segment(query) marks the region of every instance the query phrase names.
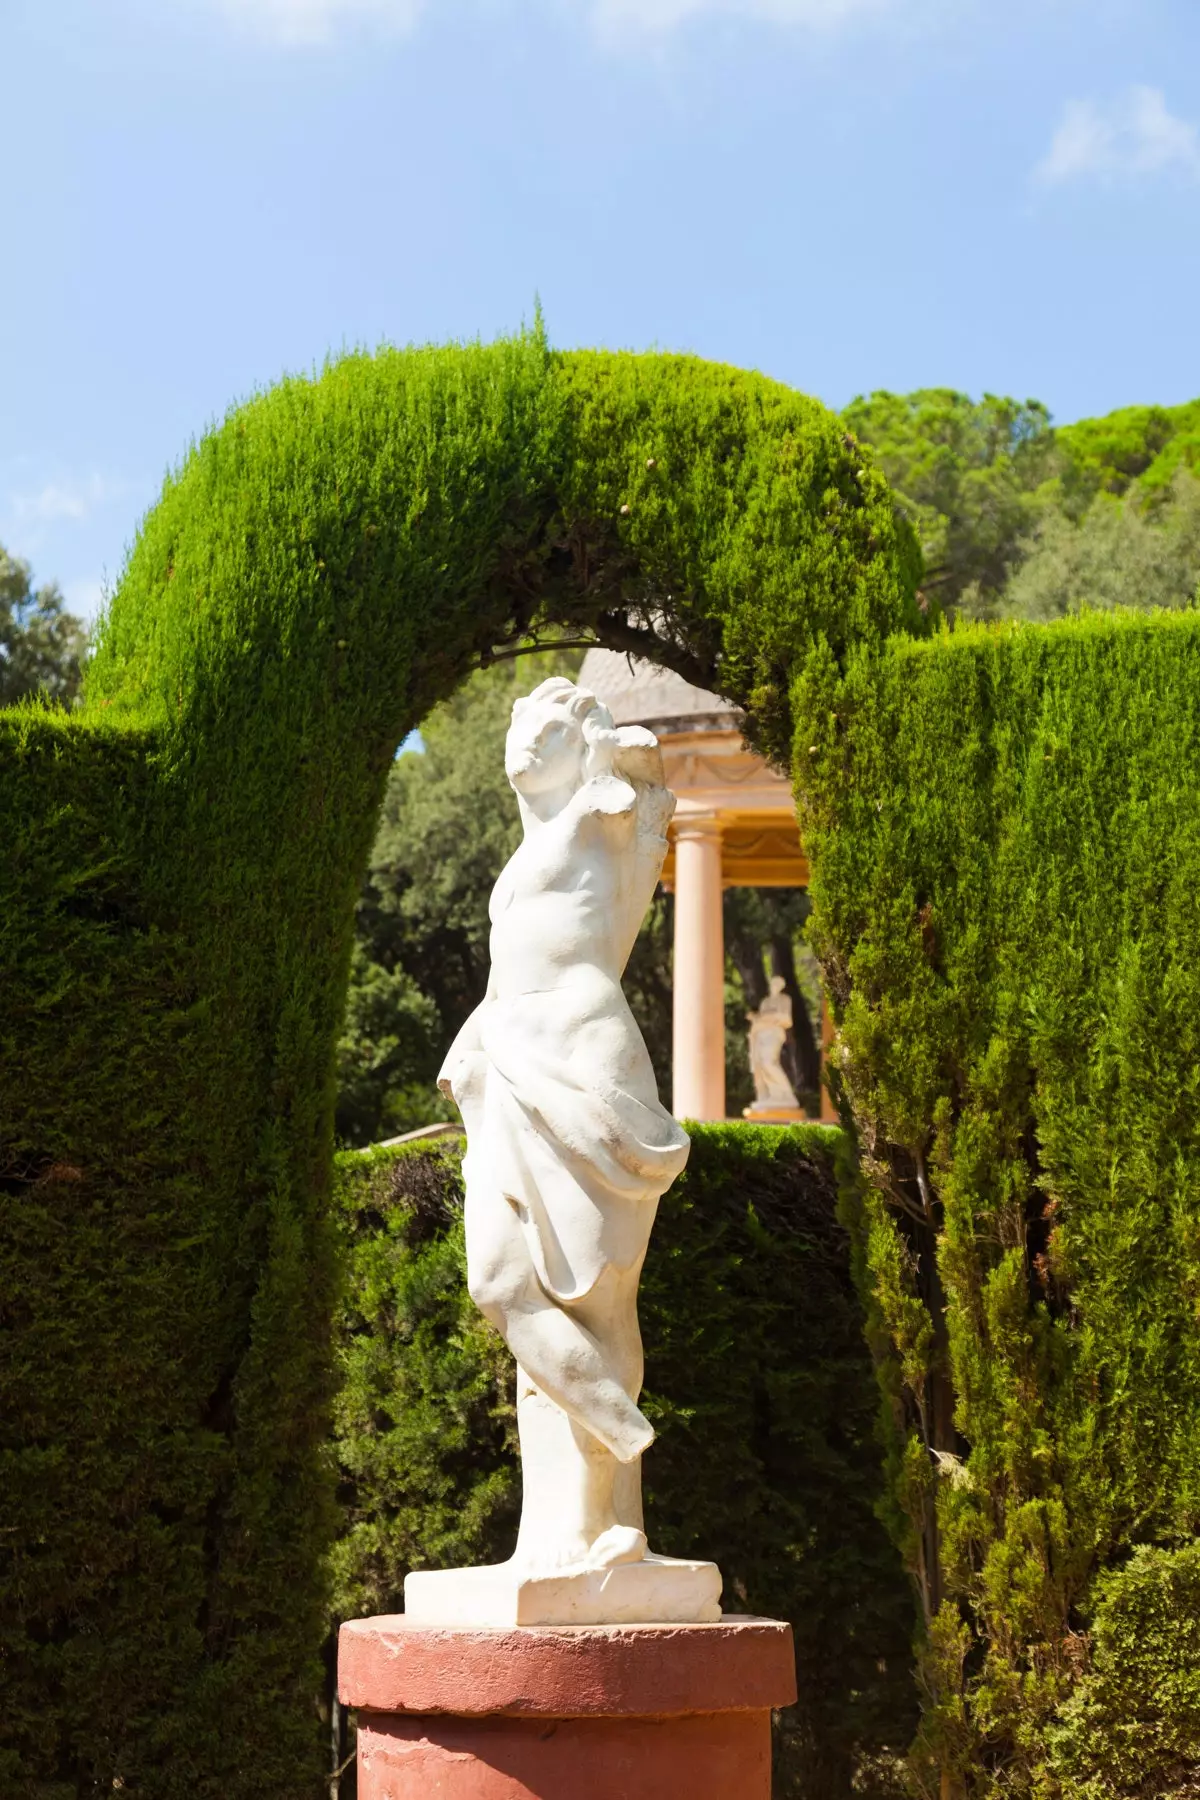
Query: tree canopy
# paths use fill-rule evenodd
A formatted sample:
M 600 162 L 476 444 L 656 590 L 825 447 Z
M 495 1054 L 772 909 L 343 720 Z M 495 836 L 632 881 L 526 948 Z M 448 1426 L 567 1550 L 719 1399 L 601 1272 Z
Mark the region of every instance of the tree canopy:
M 923 389 L 904 396 L 882 391 L 854 400 L 842 416 L 855 435 L 870 447 L 892 485 L 898 509 L 916 528 L 924 555 L 923 603 L 950 615 L 1052 619 L 1082 606 L 1179 606 L 1193 599 L 1198 581 L 1195 472 L 1200 475 L 1200 400 L 1173 408 L 1137 406 L 1056 428 L 1043 402 L 988 395 L 977 401 L 952 389 Z
M 1181 464 L 1165 489 L 1149 497 L 1141 487 L 1131 486 L 1122 499 L 1101 488 L 1077 524 L 1065 511 L 1048 508 L 1022 547 L 1022 557 L 998 601 L 997 610 L 1006 616 L 1049 621 L 1083 609 L 1178 607 L 1194 603 L 1200 583 L 1200 481 Z
M 1055 437 L 1047 408 L 1041 403 L 986 395 L 978 402 L 950 389 L 925 389 L 905 396 L 881 391 L 854 400 L 842 416 L 853 433 L 872 450 L 894 490 L 899 509 L 916 526 L 925 560 L 922 593 L 944 610 L 954 611 L 970 591 L 988 598 L 999 595 L 1020 553 L 1020 543 L 1037 521 L 1040 494 L 1055 473 Z
M 34 589 L 29 563 L 15 558 L 0 544 L 0 707 L 39 693 L 62 704 L 71 704 L 79 693 L 86 640 L 86 630 L 79 619 L 67 611 L 62 594 L 54 582 Z
M 1176 407 L 1133 406 L 1057 429 L 1056 440 L 1062 463 L 1062 485 L 1067 509 L 1077 518 L 1100 491 L 1121 497 L 1135 484 L 1148 495 L 1169 486 L 1180 466 L 1200 473 L 1200 398 Z

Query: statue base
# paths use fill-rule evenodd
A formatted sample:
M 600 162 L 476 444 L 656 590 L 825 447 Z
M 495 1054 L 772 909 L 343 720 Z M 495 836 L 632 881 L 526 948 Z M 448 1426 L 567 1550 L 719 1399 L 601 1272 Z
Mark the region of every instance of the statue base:
M 779 1105 L 771 1102 L 756 1102 L 743 1109 L 743 1118 L 752 1122 L 779 1123 L 793 1123 L 806 1122 L 807 1114 L 798 1106 Z
M 344 1705 L 358 1710 L 358 1800 L 586 1800 L 662 1800 L 685 1793 L 689 1800 L 769 1800 L 771 1785 L 770 1709 L 791 1704 L 797 1695 L 790 1626 L 731 1614 L 712 1624 L 497 1630 L 426 1628 L 405 1615 L 353 1621 L 342 1626 L 339 1647 L 339 1696 Z
M 439 1571 L 417 1571 L 404 1581 L 405 1618 L 421 1625 L 507 1629 L 528 1626 L 561 1626 L 713 1623 L 721 1619 L 721 1576 L 716 1564 L 648 1555 L 642 1561 L 617 1564 L 607 1569 L 566 1571 L 543 1575 L 523 1574 L 511 1564 Z

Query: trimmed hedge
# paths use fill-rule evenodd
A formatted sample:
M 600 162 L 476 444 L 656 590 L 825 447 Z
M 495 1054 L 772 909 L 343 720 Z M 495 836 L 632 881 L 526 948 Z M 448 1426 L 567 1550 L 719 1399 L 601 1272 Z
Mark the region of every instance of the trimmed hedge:
M 780 1719 L 775 1793 L 819 1800 L 896 1794 L 896 1767 L 917 1722 L 910 1650 L 914 1622 L 910 1587 L 874 1509 L 883 1481 L 874 1429 L 876 1398 L 838 1205 L 857 1193 L 845 1139 L 829 1128 L 694 1127 L 690 1165 L 662 1202 L 647 1262 L 640 1307 L 647 1352 L 646 1408 L 660 1435 L 646 1463 L 647 1518 L 652 1542 L 669 1553 L 712 1555 L 723 1567 L 726 1608 L 791 1619 L 796 1635 L 800 1703 Z M 338 1156 L 335 1191 L 349 1274 L 341 1318 L 335 1437 L 347 1527 L 333 1557 L 336 1615 L 398 1610 L 407 1569 L 501 1559 L 512 1552 L 519 1508 L 511 1357 L 465 1293 L 458 1140 Z
M 332 1423 L 343 1527 L 331 1554 L 332 1608 L 336 1619 L 403 1610 L 402 1581 L 410 1568 L 463 1566 L 502 1559 L 511 1549 L 521 1506 L 511 1354 L 465 1293 L 460 1164 L 465 1141 L 458 1136 L 428 1144 L 340 1152 L 335 1159 L 334 1208 L 345 1276 L 335 1328 L 339 1384 Z
M 921 1793 L 1058 1794 L 1047 1748 L 1059 1724 L 1084 1717 L 1071 1695 L 1085 1663 L 1085 1609 L 1112 1605 L 1119 1572 L 1137 1546 L 1190 1546 L 1200 1530 L 1200 840 L 1200 616 L 1087 616 L 1048 628 L 967 628 L 810 671 L 795 689 L 802 831 L 812 860 L 820 948 L 840 1016 L 839 1076 L 860 1131 L 869 1183 L 859 1227 L 872 1336 L 879 1356 L 891 1442 L 892 1519 L 925 1598 L 927 1707 L 913 1766 Z M 1092 1770 L 1139 1728 L 1139 1684 L 1110 1680 Z M 1147 1792 L 1167 1792 L 1174 1751 L 1147 1773 Z M 1160 1742 L 1179 1747 L 1167 1721 Z
M 322 1758 L 312 1694 L 331 1499 L 323 1460 L 334 1262 L 329 1235 L 334 1059 L 362 878 L 395 745 L 475 664 L 549 620 L 623 646 L 666 622 L 658 653 L 747 705 L 760 742 L 786 760 L 794 664 L 822 632 L 837 646 L 917 623 L 913 542 L 894 522 L 886 486 L 836 420 L 815 403 L 758 377 L 684 358 L 552 353 L 536 332 L 506 343 L 352 356 L 250 401 L 192 449 L 144 523 L 100 633 L 78 720 L 0 711 L 6 854 L 0 861 L 0 1104 L 3 1481 L 0 1485 L 0 1752 L 7 1792 L 31 1800 L 127 1785 L 159 1800 L 296 1800 L 316 1784 Z
M 312 1576 L 330 1520 L 310 1467 L 292 1458 L 287 1435 L 319 1429 L 310 1338 L 279 1358 L 266 1383 L 245 1343 L 251 1317 L 261 1328 L 268 1295 L 257 1279 L 267 1203 L 237 1161 L 237 1110 L 206 973 L 146 876 L 161 817 L 146 739 L 30 708 L 0 732 L 0 842 L 4 843 L 0 937 L 6 974 L 0 1023 L 0 1562 L 2 1567 L 0 1785 L 5 1795 L 67 1800 L 120 1783 L 135 1793 L 231 1795 L 286 1788 L 298 1760 L 310 1754 L 320 1591 Z M 251 1747 L 262 1692 L 272 1694 L 272 1733 Z M 280 1507 L 281 1484 L 301 1489 Z
M 745 706 L 755 742 L 796 771 L 823 958 L 842 1019 L 841 1070 L 870 1176 L 855 1228 L 889 1431 L 891 1516 L 927 1603 L 926 1716 L 911 1768 L 930 1791 L 1049 1795 L 1074 1775 L 1051 1766 L 1089 1667 L 1081 1629 L 1139 1545 L 1171 1555 L 1200 1531 L 1197 1140 L 1200 619 L 1105 619 L 914 641 L 916 553 L 860 448 L 822 408 L 760 378 L 682 358 L 551 354 L 537 332 L 501 345 L 355 356 L 250 401 L 192 451 L 144 525 L 104 627 L 79 718 L 0 711 L 4 859 L 0 859 L 0 1647 L 0 1776 L 19 1800 L 58 1800 L 121 1782 L 161 1799 L 290 1800 L 313 1790 L 320 1764 L 314 1671 L 332 1507 L 324 1457 L 335 1258 L 329 1225 L 334 1054 L 361 878 L 394 745 L 474 664 L 550 622 L 649 651 Z M 1176 1758 L 1183 1714 L 1159 1733 Z
M 651 653 L 746 707 L 753 741 L 796 773 L 827 976 L 842 1016 L 841 1072 L 870 1175 L 855 1234 L 885 1394 L 891 1516 L 927 1604 L 926 1715 L 911 1768 L 927 1791 L 1052 1795 L 1051 1753 L 1087 1667 L 1080 1629 L 1137 1546 L 1188 1548 L 1200 1530 L 1197 1137 L 1200 619 L 1104 619 L 915 642 L 917 554 L 862 450 L 820 406 L 760 378 L 683 358 L 553 354 L 536 332 L 500 345 L 355 356 L 252 400 L 192 450 L 144 525 L 101 633 L 79 718 L 0 710 L 4 858 L 0 858 L 0 1648 L 0 1776 L 18 1800 L 58 1800 L 121 1782 L 157 1799 L 292 1800 L 315 1787 L 321 1758 L 312 1694 L 332 1505 L 324 1456 L 335 1260 L 329 1225 L 334 1057 L 361 879 L 394 746 L 478 662 L 553 622 Z

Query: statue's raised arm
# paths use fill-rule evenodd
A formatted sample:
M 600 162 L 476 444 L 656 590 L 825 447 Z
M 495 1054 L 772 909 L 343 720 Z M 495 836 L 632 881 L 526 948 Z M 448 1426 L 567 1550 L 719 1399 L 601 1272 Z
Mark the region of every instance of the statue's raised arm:
M 449 1624 L 717 1618 L 720 1577 L 713 1564 L 677 1563 L 648 1553 L 642 1518 L 639 1459 L 655 1435 L 637 1403 L 644 1371 L 636 1305 L 637 1286 L 659 1197 L 685 1165 L 690 1141 L 659 1101 L 651 1063 L 619 983 L 661 871 L 674 799 L 665 786 L 657 740 L 641 728 L 618 729 L 593 694 L 555 677 L 514 705 L 505 766 L 522 815 L 523 841 L 501 874 L 491 897 L 491 972 L 488 993 L 449 1052 L 439 1082 L 460 1106 L 467 1131 L 465 1222 L 470 1293 L 515 1354 L 524 1500 L 516 1556 L 496 1569 L 410 1576 L 405 1588 L 408 1611 Z

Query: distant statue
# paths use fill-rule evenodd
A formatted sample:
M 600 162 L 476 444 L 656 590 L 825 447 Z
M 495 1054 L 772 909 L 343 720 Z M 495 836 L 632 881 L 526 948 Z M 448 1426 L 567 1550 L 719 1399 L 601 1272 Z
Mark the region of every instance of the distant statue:
M 793 1022 L 793 1007 L 782 977 L 775 975 L 770 978 L 769 991 L 757 1011 L 749 1011 L 746 1015 L 749 1025 L 749 1059 L 755 1087 L 755 1101 L 744 1112 L 747 1117 L 764 1113 L 801 1115 L 798 1099 L 782 1066 L 781 1058 L 786 1039 Z
M 588 692 L 557 676 L 516 702 L 506 745 L 506 771 L 519 805 L 525 837 L 494 886 L 491 902 L 491 970 L 487 993 L 447 1054 L 438 1084 L 461 1110 L 467 1133 L 465 1225 L 469 1292 L 517 1358 L 517 1410 L 524 1494 L 517 1548 L 511 1563 L 487 1569 L 414 1574 L 405 1583 L 408 1613 L 449 1623 L 521 1623 L 717 1617 L 720 1577 L 714 1566 L 651 1557 L 643 1527 L 639 1460 L 655 1433 L 637 1404 L 644 1372 L 636 1293 L 658 1199 L 685 1166 L 689 1137 L 659 1102 L 652 1065 L 621 988 L 622 973 L 661 872 L 674 797 L 664 786 L 658 740 L 643 728 L 615 729 L 609 712 Z

